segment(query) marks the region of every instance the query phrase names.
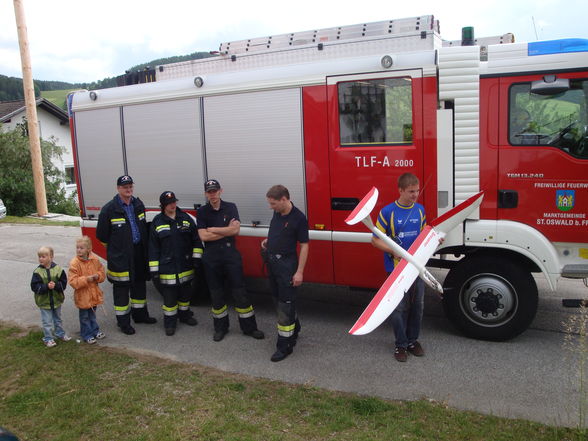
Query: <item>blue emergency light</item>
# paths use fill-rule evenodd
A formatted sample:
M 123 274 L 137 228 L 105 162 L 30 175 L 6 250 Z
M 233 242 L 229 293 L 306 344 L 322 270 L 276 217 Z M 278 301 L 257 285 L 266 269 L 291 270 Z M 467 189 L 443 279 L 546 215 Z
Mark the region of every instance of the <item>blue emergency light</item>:
M 562 39 L 546 41 L 534 42 L 528 43 L 528 56 L 544 55 L 577 52 L 588 52 L 588 39 L 571 38 L 569 39 Z

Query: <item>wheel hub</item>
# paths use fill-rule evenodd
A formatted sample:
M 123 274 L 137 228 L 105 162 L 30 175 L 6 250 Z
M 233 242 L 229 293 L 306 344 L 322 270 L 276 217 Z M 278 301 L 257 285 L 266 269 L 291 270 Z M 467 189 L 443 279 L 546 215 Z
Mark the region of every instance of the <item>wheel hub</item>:
M 477 305 L 473 307 L 474 311 L 479 311 L 483 314 L 490 314 L 497 315 L 499 310 L 504 308 L 504 305 L 500 303 L 502 296 L 501 294 L 496 294 L 492 288 L 488 288 L 485 292 L 480 289 L 476 291 L 477 296 L 474 296 L 470 299 Z
M 461 298 L 461 305 L 467 317 L 474 322 L 486 326 L 501 326 L 513 316 L 518 304 L 515 291 L 511 284 L 505 279 L 495 274 L 479 274 L 468 281 L 464 286 Z

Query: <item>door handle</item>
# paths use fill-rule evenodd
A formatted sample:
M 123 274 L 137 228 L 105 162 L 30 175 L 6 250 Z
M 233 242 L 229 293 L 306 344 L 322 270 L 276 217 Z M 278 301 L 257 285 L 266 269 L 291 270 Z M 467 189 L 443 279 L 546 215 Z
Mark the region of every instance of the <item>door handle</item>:
M 331 198 L 331 204 L 332 210 L 341 210 L 350 211 L 354 209 L 359 203 L 359 198 Z
M 518 204 L 518 192 L 515 190 L 499 190 L 498 201 L 498 208 L 517 208 Z

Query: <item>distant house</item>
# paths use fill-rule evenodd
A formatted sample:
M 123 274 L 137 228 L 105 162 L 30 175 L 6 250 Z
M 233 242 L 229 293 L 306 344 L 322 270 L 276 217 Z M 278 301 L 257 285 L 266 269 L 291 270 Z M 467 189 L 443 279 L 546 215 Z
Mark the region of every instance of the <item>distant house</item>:
M 69 196 L 76 190 L 75 177 L 73 166 L 74 162 L 73 158 L 68 113 L 44 98 L 36 99 L 40 135 L 42 139 L 48 140 L 53 136 L 56 140 L 56 144 L 65 148 L 61 160 L 54 159 L 54 165 L 65 173 L 65 181 L 64 188 Z M 14 130 L 18 124 L 26 121 L 26 108 L 24 99 L 19 101 L 0 101 L 0 130 L 9 131 Z

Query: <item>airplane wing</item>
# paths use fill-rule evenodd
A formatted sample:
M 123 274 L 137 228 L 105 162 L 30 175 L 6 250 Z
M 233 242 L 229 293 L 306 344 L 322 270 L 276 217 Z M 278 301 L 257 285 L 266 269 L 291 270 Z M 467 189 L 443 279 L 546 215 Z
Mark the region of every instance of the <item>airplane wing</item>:
M 369 333 L 375 329 L 392 313 L 414 281 L 419 275 L 430 286 L 437 289 L 440 285 L 424 267 L 428 260 L 435 252 L 439 244 L 439 240 L 465 220 L 482 202 L 483 192 L 479 192 L 433 221 L 423 229 L 408 251 L 402 250 L 406 254 L 386 280 L 349 332 L 354 335 L 361 335 Z M 373 225 L 369 215 L 375 204 L 378 194 L 375 186 L 364 198 L 359 205 L 348 218 L 347 223 L 362 221 L 371 230 L 375 233 L 380 232 Z
M 357 335 L 367 334 L 375 329 L 391 314 L 401 301 L 405 293 L 411 286 L 415 280 L 419 275 L 419 269 L 414 265 L 403 258 L 394 269 L 349 332 L 350 334 Z M 426 226 L 419 235 L 408 251 L 419 264 L 424 265 L 434 253 L 439 244 L 439 238 L 446 234 L 437 232 L 430 226 Z

